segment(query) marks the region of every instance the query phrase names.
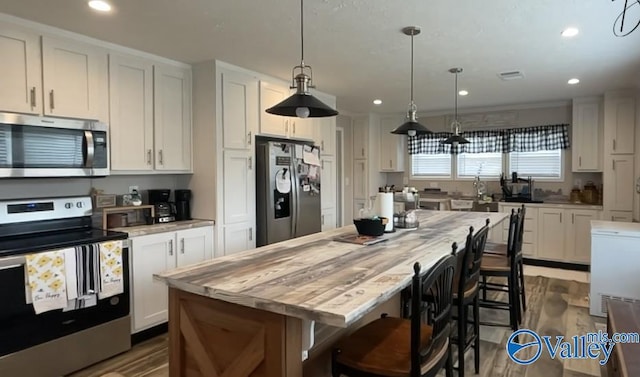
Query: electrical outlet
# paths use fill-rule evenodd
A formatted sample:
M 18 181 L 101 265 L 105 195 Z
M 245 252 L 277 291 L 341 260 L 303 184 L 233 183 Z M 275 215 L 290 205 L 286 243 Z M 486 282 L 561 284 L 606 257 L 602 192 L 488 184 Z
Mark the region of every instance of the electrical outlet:
M 137 185 L 133 186 L 129 186 L 129 193 L 133 193 L 134 191 L 139 192 L 139 189 Z

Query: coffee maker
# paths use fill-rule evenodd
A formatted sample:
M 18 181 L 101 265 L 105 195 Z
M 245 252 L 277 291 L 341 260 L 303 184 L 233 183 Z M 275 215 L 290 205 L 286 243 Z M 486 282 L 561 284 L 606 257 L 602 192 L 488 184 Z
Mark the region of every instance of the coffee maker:
M 148 190 L 149 204 L 154 205 L 155 214 L 154 223 L 166 223 L 175 221 L 175 217 L 172 205 L 169 201 L 171 189 L 155 189 L 153 190 Z
M 175 202 L 175 209 L 176 211 L 175 216 L 176 220 L 180 221 L 185 220 L 191 220 L 190 206 L 191 194 L 191 190 L 185 189 L 175 190 L 174 194 Z

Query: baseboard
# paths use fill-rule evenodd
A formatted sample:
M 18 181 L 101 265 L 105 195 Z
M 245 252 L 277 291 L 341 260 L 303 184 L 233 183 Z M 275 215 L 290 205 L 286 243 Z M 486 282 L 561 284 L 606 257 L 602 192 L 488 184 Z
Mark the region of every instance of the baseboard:
M 590 272 L 590 265 L 571 263 L 552 261 L 536 259 L 524 258 L 523 259 L 524 264 L 528 265 L 544 267 L 565 269 L 568 270 L 581 271 Z
M 160 335 L 164 334 L 168 332 L 168 323 L 164 323 L 159 325 L 158 325 L 131 335 L 131 342 L 132 346 Z

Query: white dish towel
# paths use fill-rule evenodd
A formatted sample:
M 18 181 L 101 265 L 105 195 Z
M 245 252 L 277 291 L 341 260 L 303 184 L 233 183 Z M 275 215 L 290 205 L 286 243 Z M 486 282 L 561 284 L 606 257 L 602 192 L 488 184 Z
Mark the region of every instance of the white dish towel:
M 100 290 L 98 296 L 99 299 L 107 298 L 119 294 L 123 293 L 124 289 L 123 264 L 122 253 L 123 243 L 121 239 L 116 241 L 106 242 L 99 244 L 100 256 Z
M 56 250 L 27 255 L 26 259 L 27 263 L 28 282 L 35 313 L 39 314 L 47 311 L 66 308 L 67 304 L 66 284 L 64 251 L 60 250 Z

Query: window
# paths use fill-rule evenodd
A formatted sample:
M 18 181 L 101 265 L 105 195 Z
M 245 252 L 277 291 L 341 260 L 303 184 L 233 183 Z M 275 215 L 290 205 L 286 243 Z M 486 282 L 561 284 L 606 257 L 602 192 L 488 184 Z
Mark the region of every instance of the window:
M 452 159 L 450 154 L 415 154 L 411 156 L 411 174 L 412 178 L 451 178 Z
M 518 175 L 523 177 L 530 176 L 538 179 L 559 180 L 563 180 L 562 169 L 563 165 L 562 150 L 547 150 L 531 152 L 511 152 L 509 155 L 509 172 L 518 172 Z
M 479 176 L 482 178 L 493 178 L 498 179 L 502 172 L 502 153 L 464 153 L 457 155 L 457 178 L 472 178 Z

